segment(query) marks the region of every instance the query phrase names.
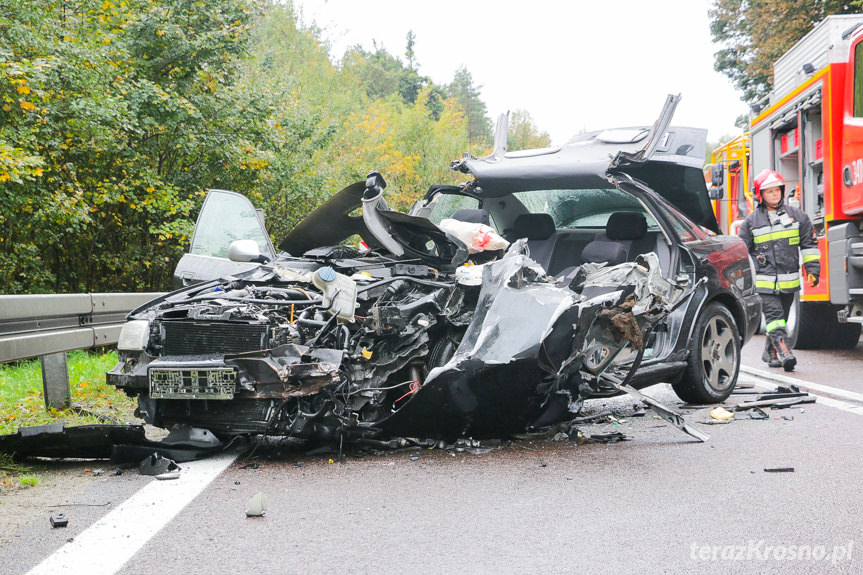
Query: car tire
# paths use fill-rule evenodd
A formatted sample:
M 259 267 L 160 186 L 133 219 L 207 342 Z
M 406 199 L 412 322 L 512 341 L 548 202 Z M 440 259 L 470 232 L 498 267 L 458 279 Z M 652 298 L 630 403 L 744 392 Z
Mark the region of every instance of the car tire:
M 714 302 L 706 305 L 698 316 L 688 347 L 687 366 L 680 380 L 672 386 L 680 399 L 690 403 L 716 403 L 724 401 L 733 391 L 738 375 L 741 359 L 741 345 L 739 333 L 735 320 L 727 308 L 720 304 Z

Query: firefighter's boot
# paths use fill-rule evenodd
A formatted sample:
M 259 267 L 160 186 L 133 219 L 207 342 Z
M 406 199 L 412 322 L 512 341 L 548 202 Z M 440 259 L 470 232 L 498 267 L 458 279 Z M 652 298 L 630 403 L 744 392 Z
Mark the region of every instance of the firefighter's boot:
M 788 372 L 793 371 L 796 364 L 796 359 L 790 350 L 784 337 L 776 337 L 773 342 L 773 346 L 778 360 L 785 371 Z
M 782 367 L 782 363 L 779 359 L 774 344 L 768 336 L 765 340 L 765 346 L 762 355 L 762 361 L 766 362 L 770 368 L 775 368 Z

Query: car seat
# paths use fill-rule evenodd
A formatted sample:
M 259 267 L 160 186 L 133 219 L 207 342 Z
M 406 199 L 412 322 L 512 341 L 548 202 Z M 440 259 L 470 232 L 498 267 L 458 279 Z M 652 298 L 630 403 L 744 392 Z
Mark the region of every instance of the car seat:
M 514 238 L 527 238 L 530 257 L 541 265 L 547 270 L 554 249 L 556 228 L 552 216 L 544 213 L 528 213 L 517 216 L 511 233 Z
M 608 219 L 605 232 L 600 233 L 583 249 L 582 256 L 584 261 L 595 263 L 606 262 L 610 265 L 616 265 L 634 258 L 637 254 L 632 251 L 633 243 L 644 238 L 647 234 L 647 223 L 644 214 L 637 212 L 614 212 Z

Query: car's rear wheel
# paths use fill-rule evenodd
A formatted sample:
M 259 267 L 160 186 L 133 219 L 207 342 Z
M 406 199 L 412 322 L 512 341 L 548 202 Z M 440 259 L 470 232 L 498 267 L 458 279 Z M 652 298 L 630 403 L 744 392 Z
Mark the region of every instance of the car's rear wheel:
M 690 403 L 717 403 L 725 400 L 731 393 L 736 383 L 741 360 L 739 332 L 732 314 L 722 305 L 714 302 L 705 306 L 697 320 L 688 349 L 687 366 L 680 380 L 672 386 L 681 399 Z

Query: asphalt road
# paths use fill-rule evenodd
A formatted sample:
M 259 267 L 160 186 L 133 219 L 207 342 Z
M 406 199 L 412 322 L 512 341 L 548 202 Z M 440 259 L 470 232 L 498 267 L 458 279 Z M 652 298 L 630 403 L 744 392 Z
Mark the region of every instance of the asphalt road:
M 241 456 L 219 475 L 216 470 L 189 504 L 163 502 L 197 481 L 194 468 L 173 482 L 158 482 L 130 471 L 120 476 L 101 476 L 67 491 L 63 507 L 33 508 L 31 520 L 0 536 L 0 573 L 26 573 L 48 558 L 35 572 L 106 573 L 416 573 L 863 573 L 859 465 L 863 404 L 845 395 L 822 392 L 818 403 L 767 412 L 768 419 L 755 420 L 739 415 L 729 423 L 717 423 L 706 408 L 684 408 L 665 384 L 646 389 L 646 393 L 684 413 L 712 438 L 700 444 L 648 411 L 644 417 L 622 417 L 618 422 L 579 426 L 584 435 L 622 431 L 630 441 L 602 445 L 536 439 L 504 442 L 483 453 L 438 449 L 352 455 L 340 463 L 336 455 L 277 454 L 274 449 Z M 800 368 L 790 378 L 863 394 L 863 344 L 851 352 L 799 352 Z M 742 383 L 769 386 L 772 382 L 752 375 L 754 369 L 769 372 L 760 361 L 761 337 L 744 347 Z M 633 401 L 590 401 L 588 411 L 633 412 Z M 248 500 L 260 492 L 267 496 L 267 514 L 259 519 L 244 516 Z M 50 529 L 48 514 L 64 510 L 71 520 L 66 529 Z M 74 550 L 92 536 L 102 548 L 75 556 Z M 67 564 L 57 561 L 57 550 L 70 550 Z M 728 403 L 750 400 L 751 395 L 735 394 Z M 131 557 L 111 568 L 112 555 Z M 145 488 L 154 500 L 140 497 Z M 767 472 L 776 468 L 794 468 L 784 472 Z M 151 534 L 139 535 L 148 524 Z

